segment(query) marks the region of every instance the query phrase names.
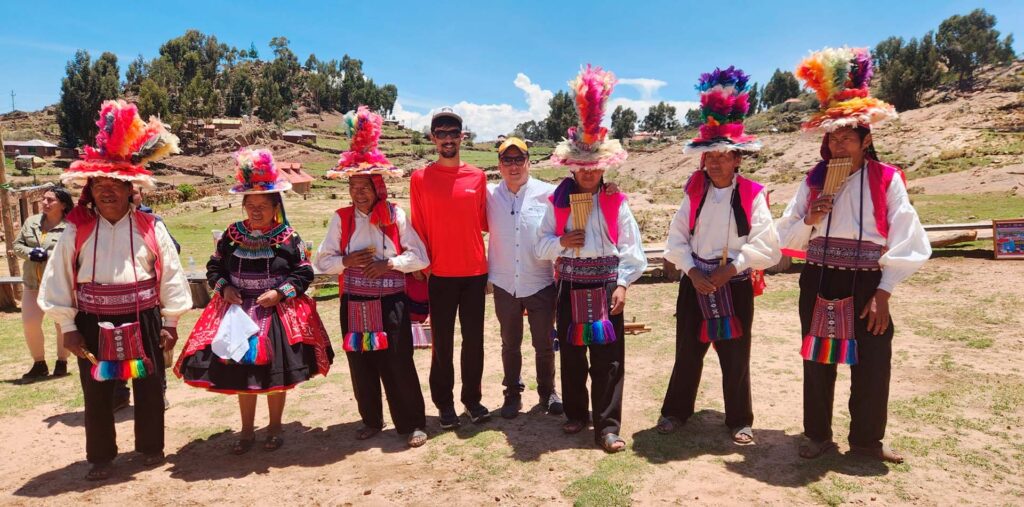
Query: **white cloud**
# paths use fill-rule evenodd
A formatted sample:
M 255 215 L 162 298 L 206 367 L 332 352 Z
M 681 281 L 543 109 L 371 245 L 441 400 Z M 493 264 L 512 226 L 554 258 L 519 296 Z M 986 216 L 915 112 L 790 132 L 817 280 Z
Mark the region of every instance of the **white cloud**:
M 634 86 L 640 93 L 642 100 L 651 100 L 659 89 L 667 85 L 668 83 L 661 80 L 649 78 L 624 78 L 617 81 L 620 85 Z
M 546 118 L 549 112 L 549 102 L 555 93 L 532 82 L 528 76 L 522 73 L 518 73 L 512 84 L 524 93 L 525 109 L 508 104 L 479 104 L 465 101 L 449 106 L 462 117 L 466 127 L 476 132 L 478 140 L 491 140 L 500 135 L 509 133 L 520 123 L 531 120 L 540 121 Z M 619 105 L 633 109 L 641 121 L 646 114 L 649 108 L 661 101 L 656 96 L 658 90 L 667 85 L 665 81 L 649 78 L 628 78 L 619 80 L 620 84 L 634 87 L 639 91 L 641 99 L 614 97 L 609 100 L 606 110 L 605 124 L 610 123 L 610 113 Z M 398 98 L 393 111 L 394 116 L 408 128 L 420 130 L 429 125 L 431 116 L 443 106 L 433 106 L 425 113 L 405 109 L 401 96 Z M 700 105 L 696 102 L 686 101 L 664 100 L 677 109 L 677 118 L 682 122 L 687 111 Z M 421 105 L 422 101 L 412 101 L 416 105 Z

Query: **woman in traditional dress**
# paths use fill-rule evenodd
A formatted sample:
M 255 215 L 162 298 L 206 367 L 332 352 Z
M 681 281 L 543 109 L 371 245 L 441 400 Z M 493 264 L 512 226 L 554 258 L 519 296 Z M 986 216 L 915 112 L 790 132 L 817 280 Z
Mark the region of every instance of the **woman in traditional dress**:
M 258 394 L 267 394 L 270 421 L 263 447 L 267 451 L 277 450 L 283 443 L 281 422 L 286 398 L 286 391 L 318 374 L 326 375 L 333 360 L 333 351 L 313 300 L 305 294 L 314 276 L 303 241 L 286 220 L 282 196 L 292 185 L 277 172 L 271 151 L 245 148 L 236 154 L 238 183 L 229 192 L 242 195 L 246 218 L 227 227 L 207 265 L 207 277 L 215 294 L 198 321 L 175 366 L 175 373 L 190 385 L 225 394 L 237 394 L 242 421 L 242 430 L 232 452 L 241 455 L 250 450 L 255 440 L 254 421 Z M 231 339 L 232 331 L 241 322 L 257 329 L 240 348 Z M 236 318 L 239 309 L 246 315 Z

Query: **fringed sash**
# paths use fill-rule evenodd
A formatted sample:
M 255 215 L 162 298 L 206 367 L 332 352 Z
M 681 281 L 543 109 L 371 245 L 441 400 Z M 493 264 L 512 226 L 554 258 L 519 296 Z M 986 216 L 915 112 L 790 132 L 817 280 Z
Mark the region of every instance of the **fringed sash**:
M 742 323 L 735 314 L 731 284 L 733 282 L 749 282 L 752 271 L 748 269 L 732 277 L 729 282 L 720 287 L 713 293 L 705 295 L 697 292 L 697 298 L 704 321 L 700 329 L 700 342 L 705 343 L 710 343 L 721 340 L 733 339 L 742 337 Z M 707 260 L 692 254 L 696 267 L 707 276 L 720 265 L 720 259 Z

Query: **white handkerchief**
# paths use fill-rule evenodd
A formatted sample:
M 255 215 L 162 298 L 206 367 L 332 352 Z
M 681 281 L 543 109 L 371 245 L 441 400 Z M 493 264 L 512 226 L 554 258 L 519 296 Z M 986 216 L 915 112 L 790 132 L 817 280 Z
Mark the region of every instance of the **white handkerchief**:
M 239 363 L 249 349 L 249 338 L 259 331 L 259 327 L 238 304 L 231 304 L 221 321 L 217 333 L 211 343 L 211 349 L 218 356 L 224 359 L 230 359 Z

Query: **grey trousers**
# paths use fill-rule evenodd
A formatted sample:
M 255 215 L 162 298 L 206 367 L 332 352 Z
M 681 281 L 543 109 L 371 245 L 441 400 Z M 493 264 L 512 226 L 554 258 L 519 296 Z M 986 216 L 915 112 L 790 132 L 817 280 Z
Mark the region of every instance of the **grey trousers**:
M 515 390 L 521 392 L 526 388 L 521 379 L 522 359 L 521 346 L 523 339 L 523 312 L 526 311 L 535 354 L 538 393 L 542 399 L 555 392 L 555 364 L 551 335 L 554 328 L 556 293 L 555 285 L 551 285 L 527 297 L 516 297 L 496 285 L 493 292 L 496 315 L 499 322 L 502 341 L 502 359 L 504 374 L 503 384 L 508 392 Z

